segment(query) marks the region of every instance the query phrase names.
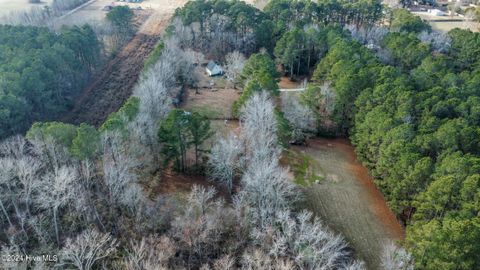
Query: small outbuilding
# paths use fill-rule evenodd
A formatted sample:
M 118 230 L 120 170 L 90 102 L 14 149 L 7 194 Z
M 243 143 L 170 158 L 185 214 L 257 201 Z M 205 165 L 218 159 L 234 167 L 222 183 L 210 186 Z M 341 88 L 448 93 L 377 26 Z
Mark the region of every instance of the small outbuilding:
M 207 65 L 206 67 L 206 71 L 209 76 L 214 76 L 221 75 L 224 73 L 223 70 L 220 65 L 219 65 L 215 62 L 214 61 L 210 61 Z

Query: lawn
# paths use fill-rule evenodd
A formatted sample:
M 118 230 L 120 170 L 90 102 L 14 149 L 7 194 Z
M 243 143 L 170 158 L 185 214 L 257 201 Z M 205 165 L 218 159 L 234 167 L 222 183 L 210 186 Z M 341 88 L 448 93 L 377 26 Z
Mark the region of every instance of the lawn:
M 343 235 L 355 250 L 359 257 L 367 262 L 367 269 L 379 269 L 383 246 L 389 241 L 403 240 L 404 230 L 388 207 L 381 193 L 376 188 L 366 169 L 359 162 L 356 158 L 353 147 L 344 139 L 315 139 L 309 141 L 308 147 L 292 147 L 299 162 L 291 164 L 292 170 L 302 175 L 307 175 L 306 179 L 310 179 L 309 175 L 316 174 L 324 178 L 317 183 L 306 180 L 311 184 L 305 189 L 305 199 L 306 207 L 311 210 L 325 222 L 330 228 Z M 310 173 L 305 173 L 313 169 Z

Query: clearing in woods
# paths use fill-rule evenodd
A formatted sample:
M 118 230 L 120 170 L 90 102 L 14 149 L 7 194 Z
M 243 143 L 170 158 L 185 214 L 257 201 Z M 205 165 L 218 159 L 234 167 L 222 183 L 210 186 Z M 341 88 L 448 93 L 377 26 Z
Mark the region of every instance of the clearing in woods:
M 87 123 L 91 124 L 97 127 L 103 123 L 109 114 L 118 110 L 131 95 L 133 88 L 139 77 L 144 65 L 144 60 L 154 48 L 160 38 L 160 35 L 167 26 L 176 8 L 183 6 L 188 0 L 152 0 L 144 2 L 150 5 L 151 9 L 141 13 L 148 13 L 148 17 L 142 25 L 132 40 L 125 45 L 117 54 L 115 58 L 111 59 L 102 70 L 85 89 L 82 95 L 77 101 L 72 110 L 66 114 L 62 121 L 74 124 Z
M 313 139 L 308 141 L 308 147 L 294 146 L 293 150 L 297 153 L 311 157 L 313 163 L 310 167 L 315 168 L 315 173 L 323 179 L 318 183 L 312 185 L 305 189 L 307 206 L 331 228 L 345 237 L 355 250 L 361 259 L 367 263 L 367 269 L 380 269 L 380 259 L 385 243 L 404 239 L 404 230 L 387 205 L 382 193 L 377 189 L 367 171 L 357 159 L 352 145 L 346 139 Z

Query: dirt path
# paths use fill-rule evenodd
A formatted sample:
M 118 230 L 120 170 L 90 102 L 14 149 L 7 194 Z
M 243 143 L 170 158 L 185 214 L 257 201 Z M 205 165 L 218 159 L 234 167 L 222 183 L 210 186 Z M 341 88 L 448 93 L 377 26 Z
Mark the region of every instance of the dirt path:
M 168 25 L 171 17 L 176 7 L 182 7 L 186 2 L 186 0 L 171 0 L 167 1 L 150 1 L 154 3 L 161 2 L 165 5 L 154 6 L 148 11 L 142 11 L 149 14 L 137 33 L 131 41 L 122 48 L 115 58 L 109 61 L 104 68 L 85 89 L 82 96 L 78 98 L 72 110 L 64 116 L 61 120 L 73 124 L 88 123 L 98 127 L 103 123 L 110 113 L 117 111 L 131 95 L 133 88 L 137 81 L 142 70 L 145 59 L 154 48 L 160 38 L 160 35 Z
M 309 208 L 322 218 L 327 225 L 344 236 L 351 244 L 361 258 L 366 261 L 368 269 L 379 269 L 380 257 L 384 245 L 388 240 L 396 241 L 404 238 L 404 230 L 388 207 L 381 192 L 377 190 L 366 168 L 362 166 L 356 158 L 353 148 L 346 139 L 316 139 L 309 141 L 309 147 L 295 147 L 294 150 L 310 156 L 314 159 L 319 170 L 317 174 L 326 178 L 319 184 L 314 184 L 306 190 L 306 197 Z

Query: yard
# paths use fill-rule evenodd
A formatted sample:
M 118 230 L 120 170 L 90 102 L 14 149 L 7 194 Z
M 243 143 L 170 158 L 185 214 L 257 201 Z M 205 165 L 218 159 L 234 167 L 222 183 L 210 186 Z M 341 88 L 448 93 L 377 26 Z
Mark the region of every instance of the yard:
M 380 191 L 375 186 L 366 168 L 362 166 L 355 156 L 354 149 L 346 139 L 314 139 L 309 141 L 308 147 L 293 147 L 294 152 L 303 157 L 307 170 L 314 168 L 315 172 L 307 172 L 307 180 L 311 178 L 310 185 L 305 190 L 305 197 L 306 207 L 311 210 L 324 221 L 326 225 L 344 236 L 355 250 L 361 259 L 366 261 L 368 269 L 380 269 L 380 256 L 381 256 L 384 244 L 390 241 L 402 240 L 404 236 L 404 230 L 388 207 Z M 302 166 L 291 165 L 294 172 L 303 172 Z
M 233 120 L 232 111 L 233 102 L 239 98 L 239 92 L 231 87 L 223 76 L 217 76 L 211 77 L 206 74 L 204 65 L 206 61 L 200 61 L 201 63 L 197 66 L 195 70 L 197 81 L 197 85 L 198 89 L 188 89 L 186 95 L 185 100 L 182 105 L 183 110 L 195 111 L 201 113 L 210 119 L 215 120 L 226 120 L 224 119 Z

